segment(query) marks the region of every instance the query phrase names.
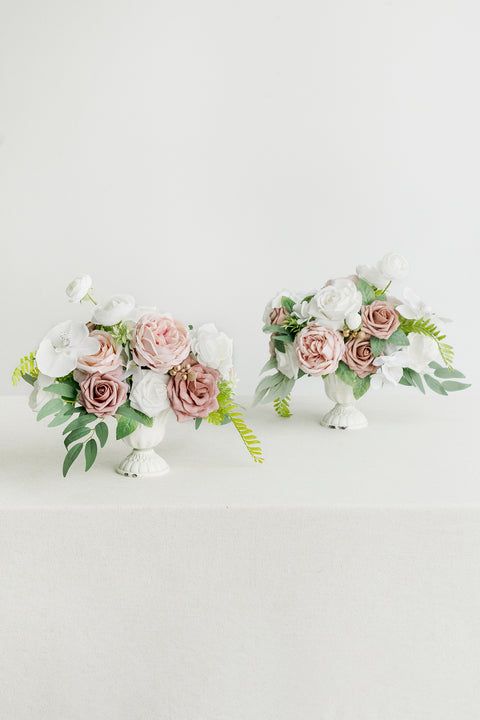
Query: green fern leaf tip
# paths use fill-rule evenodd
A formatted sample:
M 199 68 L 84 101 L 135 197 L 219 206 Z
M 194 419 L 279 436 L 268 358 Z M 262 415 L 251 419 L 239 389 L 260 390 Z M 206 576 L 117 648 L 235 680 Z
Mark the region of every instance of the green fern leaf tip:
M 449 368 L 453 368 L 454 352 L 453 347 L 444 341 L 446 337 L 431 320 L 424 318 L 413 320 L 408 320 L 401 318 L 401 329 L 408 334 L 413 332 L 433 338 L 437 344 L 441 356 L 445 364 Z
M 35 360 L 35 352 L 30 352 L 30 353 L 22 357 L 13 372 L 11 378 L 13 386 L 16 386 L 24 376 L 28 375 L 35 379 L 39 373 Z
M 283 398 L 284 399 L 276 398 L 274 399 L 273 404 L 275 410 L 278 415 L 283 418 L 288 418 L 292 416 L 292 413 L 290 409 L 290 402 L 291 398 L 290 394 Z
M 261 445 L 259 440 L 254 433 L 252 429 L 248 427 L 240 410 L 234 399 L 233 390 L 230 382 L 223 381 L 219 383 L 219 392 L 217 399 L 219 406 L 217 410 L 210 413 L 207 419 L 209 423 L 216 425 L 220 425 L 231 422 L 239 434 L 247 450 L 255 462 L 259 463 L 263 463 L 263 459 Z

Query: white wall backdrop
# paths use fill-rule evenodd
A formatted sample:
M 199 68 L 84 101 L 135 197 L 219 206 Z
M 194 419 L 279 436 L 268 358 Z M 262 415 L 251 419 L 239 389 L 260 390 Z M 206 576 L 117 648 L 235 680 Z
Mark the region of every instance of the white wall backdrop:
M 266 356 L 267 338 L 261 334 L 261 315 L 266 298 L 284 286 L 310 289 L 333 275 L 350 274 L 358 262 L 372 262 L 392 248 L 406 254 L 412 265 L 410 282 L 438 311 L 456 320 L 449 333 L 457 348 L 458 365 L 477 374 L 474 349 L 480 350 L 477 330 L 480 172 L 480 102 L 478 89 L 480 8 L 476 0 L 256 0 L 230 1 L 0 0 L 0 200 L 1 284 L 3 330 L 0 351 L 0 393 L 11 393 L 10 373 L 20 355 L 30 350 L 52 325 L 72 314 L 62 292 L 73 275 L 87 271 L 94 277 L 97 295 L 103 298 L 114 292 L 132 292 L 142 304 L 155 305 L 192 323 L 212 320 L 235 337 L 241 393 L 250 393 Z

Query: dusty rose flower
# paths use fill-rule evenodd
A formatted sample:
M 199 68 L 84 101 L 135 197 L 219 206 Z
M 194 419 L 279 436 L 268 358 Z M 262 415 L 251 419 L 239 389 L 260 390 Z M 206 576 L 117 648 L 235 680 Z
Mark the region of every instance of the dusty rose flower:
M 142 316 L 136 324 L 131 343 L 133 358 L 140 367 L 146 367 L 164 374 L 175 365 L 179 364 L 188 357 L 190 350 L 190 343 L 188 329 L 183 323 L 175 320 L 170 316 L 151 313 Z
M 93 413 L 99 417 L 109 416 L 115 414 L 119 406 L 125 402 L 127 395 L 128 385 L 120 379 L 122 375 L 121 370 L 118 369 L 112 372 L 104 374 L 96 373 L 87 374 L 80 384 L 80 396 L 79 401 L 89 413 Z
M 362 328 L 368 333 L 380 339 L 388 339 L 399 326 L 400 323 L 398 313 L 386 302 L 377 300 L 366 306 L 362 306 Z
M 121 357 L 121 347 L 116 345 L 109 333 L 104 331 L 95 330 L 90 333 L 90 337 L 94 337 L 99 341 L 100 345 L 99 349 L 95 354 L 81 357 L 77 362 L 77 369 L 83 373 L 100 373 L 102 374 L 111 372 L 119 368 L 122 364 Z
M 296 336 L 294 344 L 301 370 L 306 373 L 312 375 L 323 375 L 335 372 L 344 352 L 345 345 L 343 338 L 339 332 L 322 326 L 316 323 L 310 323 Z
M 350 340 L 346 343 L 344 356 L 343 359 L 350 369 L 354 371 L 359 377 L 363 378 L 376 372 L 378 368 L 372 364 L 375 358 L 372 352 L 369 340 L 361 334 L 355 338 Z
M 270 324 L 275 325 L 280 325 L 290 316 L 282 306 L 278 308 L 274 308 L 271 312 L 269 317 L 270 321 Z
M 218 371 L 204 366 L 196 362 L 194 358 L 190 357 L 188 362 L 171 371 L 175 373 L 170 379 L 167 388 L 168 397 L 173 410 L 179 422 L 184 422 L 193 418 L 203 418 L 219 408 L 217 399 L 218 391 L 218 381 L 221 375 Z

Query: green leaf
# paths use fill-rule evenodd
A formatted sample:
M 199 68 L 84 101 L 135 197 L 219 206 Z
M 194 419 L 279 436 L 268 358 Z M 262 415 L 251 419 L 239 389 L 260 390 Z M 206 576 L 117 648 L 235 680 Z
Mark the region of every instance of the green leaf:
M 262 374 L 266 372 L 271 369 L 276 369 L 277 367 L 277 361 L 275 357 L 271 357 L 265 364 L 262 368 L 260 374 Z
M 433 361 L 429 363 L 429 367 L 433 369 L 443 369 L 443 366 L 438 363 L 439 362 Z
M 65 408 L 65 404 L 63 400 L 59 398 L 52 398 L 41 408 L 37 415 L 37 421 L 41 420 L 49 415 L 53 414 Z
M 336 375 L 344 382 L 349 385 L 353 387 L 355 385 L 358 376 L 341 360 L 336 371 Z
M 284 340 L 281 340 L 277 338 L 274 338 L 274 345 L 275 349 L 279 350 L 280 352 L 285 353 L 285 344 Z
M 70 432 L 79 428 L 85 427 L 90 422 L 97 419 L 96 415 L 86 413 L 81 415 L 73 420 L 71 423 L 69 423 L 63 431 L 64 436 Z
M 280 331 L 278 330 L 282 328 L 282 325 L 272 324 L 267 324 L 263 326 L 262 331 L 269 334 L 273 333 L 277 333 Z
M 433 377 L 425 373 L 424 379 L 429 388 L 440 395 L 447 396 L 447 391 L 440 382 Z
M 411 380 L 408 369 L 404 367 L 402 377 L 399 382 L 401 385 L 408 386 L 412 386 L 413 384 L 413 380 Z
M 457 370 L 439 366 L 439 367 L 435 369 L 434 373 L 437 378 L 446 379 L 450 379 L 457 378 L 464 379 L 466 375 Z
M 410 344 L 407 336 L 405 332 L 399 328 L 388 338 L 388 343 L 390 343 L 399 346 L 407 346 Z
M 153 419 L 149 417 L 143 413 L 131 407 L 129 404 L 125 403 L 117 409 L 116 416 L 120 415 L 137 423 L 143 424 L 148 427 L 153 427 Z
M 362 296 L 362 301 L 364 305 L 368 305 L 376 299 L 376 295 L 373 286 L 361 278 L 358 278 L 356 282 L 358 290 L 359 290 Z
M 94 429 L 99 440 L 100 445 L 103 449 L 107 441 L 108 437 L 108 425 L 102 421 L 96 425 Z
M 357 400 L 363 396 L 367 392 L 370 387 L 371 378 L 370 374 L 364 378 L 359 378 L 353 387 L 353 395 Z
M 117 417 L 116 439 L 119 440 L 125 437 L 130 434 L 138 427 L 138 423 L 134 420 L 130 418 L 123 416 Z
M 85 471 L 87 471 L 91 468 L 95 461 L 97 454 L 97 445 L 96 441 L 92 437 L 85 445 Z
M 419 373 L 409 368 L 404 368 L 403 373 L 402 379 L 400 382 L 405 385 L 415 386 L 425 395 L 425 390 L 423 384 L 422 379 Z M 409 382 L 402 382 L 405 378 Z
M 76 429 L 72 431 L 65 437 L 64 442 L 65 447 L 87 435 L 91 433 L 91 428 L 86 427 L 82 427 Z
M 22 379 L 30 385 L 33 386 L 36 380 L 36 377 L 33 376 L 28 373 L 24 373 L 26 374 L 23 374 Z
M 194 425 L 196 430 L 198 430 L 202 422 L 203 418 L 195 418 Z
M 55 383 L 46 387 L 45 390 L 46 392 L 50 392 L 61 396 L 68 399 L 75 399 L 77 395 L 77 391 L 75 387 L 70 384 L 66 383 Z
M 383 339 L 377 338 L 372 336 L 370 339 L 370 343 L 372 354 L 376 357 L 382 355 L 387 341 Z
M 443 388 L 448 392 L 453 392 L 463 390 L 471 387 L 471 384 L 461 383 L 451 380 L 447 380 L 442 383 Z
M 83 446 L 81 442 L 79 444 L 72 446 L 68 451 L 64 460 L 63 467 L 63 477 L 67 477 L 66 476 L 71 466 L 76 459 L 80 453 Z
M 56 427 L 61 425 L 68 420 L 72 413 L 64 411 L 60 411 L 55 415 L 53 419 L 49 422 L 48 427 Z
M 289 313 L 291 313 L 293 309 L 295 303 L 294 300 L 285 296 L 282 296 L 281 302 L 283 309 L 284 309 Z
M 292 413 L 290 409 L 290 404 L 291 396 L 287 394 L 287 396 L 281 399 L 276 397 L 273 403 L 275 411 L 280 417 L 284 418 L 288 418 L 292 416 Z

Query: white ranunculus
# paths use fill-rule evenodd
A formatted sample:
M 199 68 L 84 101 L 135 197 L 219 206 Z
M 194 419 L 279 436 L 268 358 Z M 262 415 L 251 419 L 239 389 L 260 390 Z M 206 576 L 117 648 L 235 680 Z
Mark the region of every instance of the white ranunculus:
M 411 369 L 421 374 L 429 371 L 429 364 L 433 361 L 439 362 L 441 359 L 437 343 L 433 338 L 415 333 L 408 334 L 409 345 L 402 350 L 402 354 L 403 366 Z
M 404 302 L 398 305 L 396 309 L 404 318 L 412 320 L 424 318 L 430 318 L 432 315 L 432 310 L 411 288 L 405 287 L 403 293 L 403 298 Z
M 374 266 L 362 265 L 358 265 L 356 269 L 356 273 L 358 277 L 366 281 L 372 285 L 376 288 L 383 289 L 389 283 L 388 279 L 383 275 L 379 269 L 378 264 Z
M 293 343 L 289 343 L 285 345 L 285 352 L 282 352 L 277 349 L 275 350 L 275 354 L 277 362 L 277 367 L 280 372 L 290 379 L 296 379 L 298 375 L 299 366 L 296 352 Z
M 80 322 L 67 321 L 59 324 L 50 331 L 41 342 L 36 353 L 36 362 L 40 372 L 52 378 L 65 376 L 75 369 L 79 357 L 95 354 L 101 346 L 97 338 L 89 336 L 89 331 L 85 324 Z
M 282 307 L 282 298 L 286 297 L 296 301 L 297 299 L 296 295 L 288 290 L 283 290 L 275 295 L 267 304 L 265 308 L 263 316 L 263 320 L 264 324 L 270 324 L 270 317 L 273 310 Z
M 65 291 L 70 302 L 75 303 L 80 303 L 89 293 L 92 288 L 92 279 L 87 273 L 76 277 L 70 282 Z
M 36 413 L 51 399 L 58 396 L 46 391 L 43 389 L 53 383 L 53 378 L 40 373 L 35 381 L 32 391 L 30 394 L 28 403 L 31 410 Z
M 167 385 L 170 378 L 169 374 L 161 374 L 148 370 L 143 370 L 137 367 L 133 373 L 132 378 L 132 385 L 130 393 L 130 403 L 133 408 L 140 411 L 150 417 L 155 417 L 170 406 L 167 393 Z
M 309 307 L 310 315 L 316 319 L 321 325 L 333 329 L 342 329 L 346 318 L 355 325 L 354 329 L 358 328 L 357 317 L 362 304 L 362 297 L 354 282 L 347 278 L 339 278 L 324 287 L 318 292 L 314 296 L 310 302 Z
M 229 378 L 233 369 L 233 341 L 224 333 L 219 331 L 213 323 L 208 323 L 203 325 L 191 332 L 191 346 L 192 350 L 199 362 L 208 367 L 218 370 L 223 378 Z
M 96 324 L 106 326 L 112 326 L 128 318 L 135 308 L 135 300 L 131 295 L 125 294 L 113 295 L 105 304 L 96 306 L 92 320 Z
M 408 274 L 409 266 L 407 260 L 401 255 L 397 253 L 392 252 L 385 254 L 378 264 L 378 268 L 381 274 L 389 281 L 403 279 Z

